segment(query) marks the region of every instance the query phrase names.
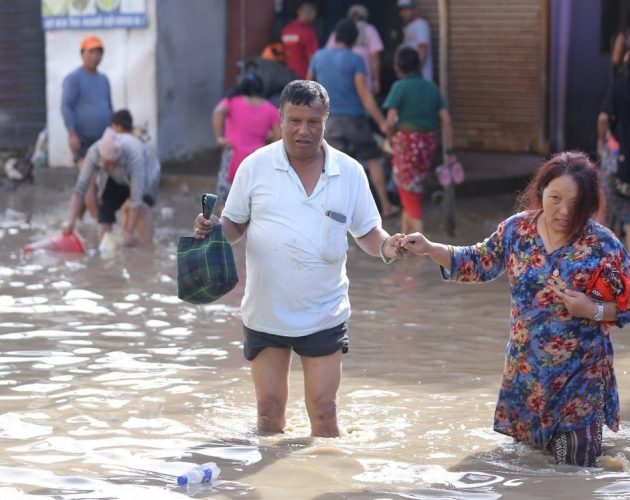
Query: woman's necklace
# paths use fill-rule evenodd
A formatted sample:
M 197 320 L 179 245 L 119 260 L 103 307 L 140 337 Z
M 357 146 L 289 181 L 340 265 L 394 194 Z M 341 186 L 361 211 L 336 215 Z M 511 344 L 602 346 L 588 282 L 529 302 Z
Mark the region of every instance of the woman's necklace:
M 562 245 L 557 248 L 553 249 L 551 253 L 555 252 L 558 248 L 563 248 L 563 250 L 558 257 L 556 257 L 555 261 L 551 267 L 554 270 L 550 273 L 556 278 L 560 276 L 559 266 L 567 251 L 566 245 Z M 546 234 L 550 244 L 553 248 L 554 244 L 552 238 L 547 226 L 545 214 L 543 212 L 542 216 Z

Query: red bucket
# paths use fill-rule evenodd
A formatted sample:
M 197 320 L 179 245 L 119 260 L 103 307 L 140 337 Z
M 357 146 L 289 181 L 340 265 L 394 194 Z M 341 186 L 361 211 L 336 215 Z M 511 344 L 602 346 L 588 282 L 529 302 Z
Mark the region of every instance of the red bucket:
M 63 252 L 85 253 L 85 248 L 80 238 L 74 233 L 66 234 L 62 234 L 54 236 L 29 244 L 24 247 L 24 252 L 31 252 L 35 250 L 40 249 Z

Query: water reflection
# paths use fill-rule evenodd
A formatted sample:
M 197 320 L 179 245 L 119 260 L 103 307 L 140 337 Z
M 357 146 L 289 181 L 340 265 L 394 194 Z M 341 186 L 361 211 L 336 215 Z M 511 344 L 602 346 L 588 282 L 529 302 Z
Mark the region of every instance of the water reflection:
M 86 256 L 20 252 L 23 245 L 59 230 L 70 191 L 35 187 L 0 197 L 0 335 L 0 450 L 0 499 L 33 497 L 62 499 L 109 498 L 272 498 L 479 498 L 622 497 L 630 495 L 630 475 L 621 467 L 619 471 L 555 466 L 551 458 L 491 431 L 508 327 L 507 283 L 502 279 L 482 287 L 443 284 L 434 265 L 418 258 L 387 267 L 351 247 L 348 266 L 351 282 L 350 353 L 344 357 L 344 377 L 340 394 L 340 419 L 349 433 L 340 439 L 310 439 L 299 361 L 292 372 L 286 434 L 259 438 L 255 435 L 255 401 L 247 364 L 243 361 L 239 306 L 243 283 L 217 304 L 193 307 L 176 299 L 174 254 L 177 234 L 187 233 L 197 204 L 191 195 L 183 196 L 177 187 L 163 194 L 162 203 L 171 210 L 158 212 L 157 245 L 151 249 L 125 249 L 104 260 L 95 249 L 96 226 L 85 223 L 79 230 L 91 246 Z M 490 199 L 459 201 L 459 233 L 454 242 L 473 242 L 489 233 L 499 220 L 512 211 L 512 198 L 504 196 Z M 195 463 L 216 461 L 223 471 L 217 485 L 177 488 L 175 478 Z M 624 331 L 614 334 L 621 401 L 630 400 L 630 357 Z M 622 409 L 622 432 L 605 434 L 605 445 L 612 454 L 630 452 L 630 407 Z M 435 238 L 444 240 L 440 211 L 429 208 L 427 224 Z M 236 255 L 242 273 L 242 247 Z

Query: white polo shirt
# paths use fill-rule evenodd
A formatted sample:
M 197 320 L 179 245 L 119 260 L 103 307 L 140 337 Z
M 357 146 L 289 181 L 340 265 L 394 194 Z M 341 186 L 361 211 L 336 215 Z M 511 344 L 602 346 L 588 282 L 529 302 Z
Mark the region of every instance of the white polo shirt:
M 246 249 L 246 284 L 241 309 L 244 325 L 251 329 L 271 334 L 298 337 L 336 326 L 350 318 L 350 309 L 346 269 L 347 231 L 356 237 L 364 236 L 373 228 L 381 226 L 381 220 L 362 166 L 352 158 L 324 143 L 325 167 L 312 194 L 308 196 L 298 176 L 289 163 L 282 140 L 255 151 L 241 163 L 234 180 L 222 215 L 236 223 L 248 223 Z M 329 210 L 346 218 L 345 222 L 339 222 L 326 214 Z

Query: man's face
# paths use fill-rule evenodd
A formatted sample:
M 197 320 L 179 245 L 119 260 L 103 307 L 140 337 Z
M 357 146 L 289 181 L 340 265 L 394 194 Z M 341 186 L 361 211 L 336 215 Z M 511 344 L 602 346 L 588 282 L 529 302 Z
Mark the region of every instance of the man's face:
M 309 5 L 303 5 L 298 12 L 298 18 L 304 22 L 309 23 L 313 22 L 317 15 L 317 11 Z
M 103 56 L 103 49 L 99 48 L 95 48 L 88 50 L 83 50 L 81 54 L 84 66 L 89 70 L 93 71 L 97 68 L 101 61 Z
M 325 128 L 325 124 L 328 114 L 323 103 L 319 99 L 315 99 L 308 105 L 296 105 L 289 102 L 285 103 L 281 110 L 281 121 L 282 137 L 286 151 L 290 158 L 301 159 L 308 159 L 314 157 L 320 149 L 324 134 Z
M 404 23 L 407 23 L 413 19 L 413 13 L 414 15 L 413 9 L 412 9 L 408 7 L 402 7 L 404 8 L 399 8 L 399 14 L 401 18 Z

